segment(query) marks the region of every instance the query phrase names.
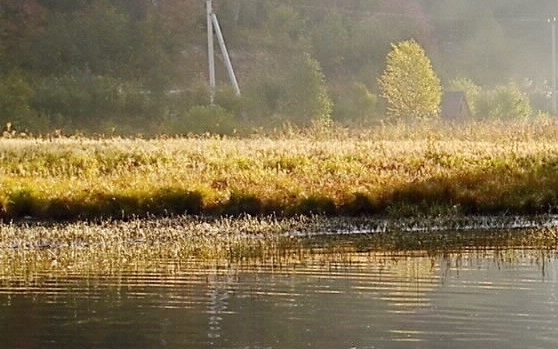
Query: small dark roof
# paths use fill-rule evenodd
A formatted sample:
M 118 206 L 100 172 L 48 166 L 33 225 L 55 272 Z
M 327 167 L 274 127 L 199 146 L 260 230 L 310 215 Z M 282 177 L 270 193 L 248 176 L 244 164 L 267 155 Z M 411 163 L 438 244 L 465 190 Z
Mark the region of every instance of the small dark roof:
M 441 111 L 441 117 L 444 119 L 463 120 L 471 118 L 471 112 L 465 93 L 460 91 L 448 91 L 450 92 L 445 92 L 442 98 Z

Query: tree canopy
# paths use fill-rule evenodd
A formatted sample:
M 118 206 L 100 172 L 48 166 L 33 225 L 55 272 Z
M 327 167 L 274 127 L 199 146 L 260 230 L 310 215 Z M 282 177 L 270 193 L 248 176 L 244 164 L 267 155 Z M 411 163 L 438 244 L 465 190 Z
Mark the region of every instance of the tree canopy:
M 392 50 L 387 56 L 386 68 L 378 82 L 382 97 L 387 101 L 387 115 L 392 118 L 412 118 L 427 119 L 439 117 L 442 91 L 440 81 L 433 69 L 429 59 L 420 45 L 415 40 L 408 40 L 392 45 Z

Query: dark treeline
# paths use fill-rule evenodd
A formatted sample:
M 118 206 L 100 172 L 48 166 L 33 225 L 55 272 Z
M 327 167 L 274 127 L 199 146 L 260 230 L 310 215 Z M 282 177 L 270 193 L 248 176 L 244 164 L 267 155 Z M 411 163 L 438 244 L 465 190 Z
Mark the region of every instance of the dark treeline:
M 339 122 L 370 121 L 382 118 L 384 106 L 378 96 L 377 81 L 385 67 L 385 58 L 393 43 L 412 38 L 424 47 L 445 89 L 465 89 L 473 107 L 480 116 L 496 115 L 489 108 L 499 98 L 527 96 L 531 115 L 548 111 L 551 74 L 551 26 L 548 19 L 558 15 L 558 3 L 554 0 L 502 0 L 480 1 L 458 0 L 442 2 L 435 0 L 214 0 L 214 6 L 222 26 L 242 90 L 242 96 L 238 99 L 228 85 L 221 57 L 217 56 L 218 89 L 215 106 L 208 106 L 205 2 L 201 0 L 0 0 L 0 123 L 37 133 L 60 129 L 66 132 L 172 133 L 205 132 L 229 133 L 256 127 L 277 127 L 287 122 L 302 126 L 317 118 L 330 117 Z

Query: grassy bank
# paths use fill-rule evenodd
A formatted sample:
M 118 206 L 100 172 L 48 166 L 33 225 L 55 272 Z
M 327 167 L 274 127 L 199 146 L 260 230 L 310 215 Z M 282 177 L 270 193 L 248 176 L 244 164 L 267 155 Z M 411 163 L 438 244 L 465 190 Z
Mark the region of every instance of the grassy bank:
M 288 215 L 316 213 L 330 215 L 374 215 L 455 214 L 552 213 L 558 211 L 558 122 L 540 120 L 529 123 L 501 124 L 475 124 L 452 127 L 426 124 L 385 126 L 356 132 L 344 129 L 317 130 L 308 133 L 300 132 L 275 136 L 257 136 L 242 139 L 213 137 L 142 139 L 100 138 L 0 139 L 0 216 L 5 220 L 27 217 L 52 220 L 182 214 L 234 215 L 242 213 Z

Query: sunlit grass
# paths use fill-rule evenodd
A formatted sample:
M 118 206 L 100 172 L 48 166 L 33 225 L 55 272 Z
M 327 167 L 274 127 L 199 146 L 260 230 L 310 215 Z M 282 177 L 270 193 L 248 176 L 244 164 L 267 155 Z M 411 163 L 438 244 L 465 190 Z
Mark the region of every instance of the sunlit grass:
M 358 131 L 338 128 L 245 138 L 198 137 L 147 139 L 104 138 L 0 139 L 0 214 L 5 220 L 14 218 L 67 219 L 183 214 L 272 214 L 288 216 L 315 213 L 334 215 L 389 215 L 499 213 L 554 213 L 558 204 L 558 123 L 551 120 L 540 120 L 529 123 L 499 124 L 474 124 L 451 127 L 431 124 L 391 125 Z

